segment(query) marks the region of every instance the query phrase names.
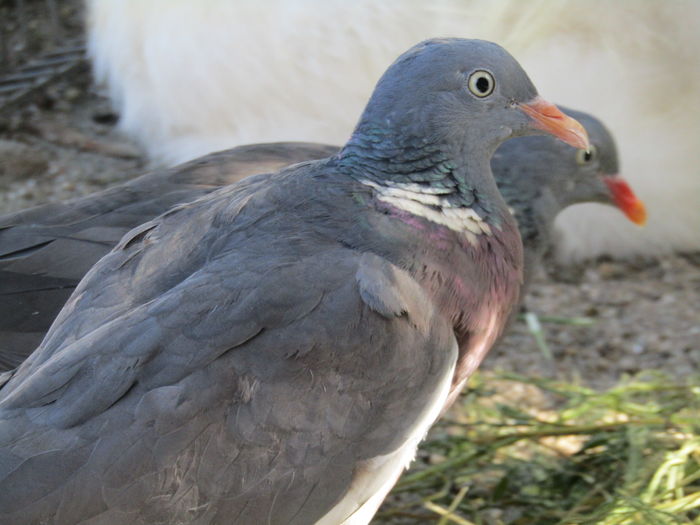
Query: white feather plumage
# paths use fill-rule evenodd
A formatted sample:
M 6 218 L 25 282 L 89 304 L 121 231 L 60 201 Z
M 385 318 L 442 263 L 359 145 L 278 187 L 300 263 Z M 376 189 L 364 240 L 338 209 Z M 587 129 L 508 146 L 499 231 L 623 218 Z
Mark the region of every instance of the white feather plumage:
M 602 0 L 542 0 L 537 2 L 472 0 L 445 0 L 430 2 L 415 0 L 269 0 L 265 2 L 210 0 L 87 0 L 90 50 L 97 79 L 105 84 L 120 116 L 122 129 L 141 143 L 156 162 L 172 164 L 212 151 L 246 143 L 286 140 L 320 141 L 340 144 L 346 140 L 379 75 L 398 54 L 421 39 L 439 35 L 483 38 L 500 42 L 518 58 L 546 99 L 596 114 L 608 124 L 618 140 L 623 172 L 649 209 L 649 224 L 644 229 L 630 225 L 618 211 L 594 205 L 577 205 L 561 215 L 557 223 L 564 233 L 558 249 L 563 260 L 609 253 L 620 255 L 700 248 L 700 4 L 692 0 L 645 2 Z

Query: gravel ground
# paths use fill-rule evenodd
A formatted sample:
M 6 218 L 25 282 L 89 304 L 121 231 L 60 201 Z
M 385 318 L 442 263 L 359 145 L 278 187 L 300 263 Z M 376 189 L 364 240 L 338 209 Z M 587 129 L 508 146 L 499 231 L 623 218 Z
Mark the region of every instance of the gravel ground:
M 531 375 L 555 376 L 563 379 L 580 380 L 583 384 L 597 388 L 611 387 L 624 374 L 633 374 L 641 370 L 658 370 L 679 378 L 697 373 L 700 360 L 700 270 L 697 257 L 677 255 L 644 260 L 622 261 L 591 261 L 579 283 L 564 283 L 540 278 L 534 283 L 526 301 L 527 307 L 541 316 L 555 316 L 559 318 L 588 318 L 591 324 L 577 325 L 566 323 L 542 323 L 546 341 L 552 353 L 552 360 L 546 358 L 523 322 L 517 323 L 485 362 L 484 368 L 495 368 Z
M 69 80 L 59 81 L 22 106 L 0 116 L 0 214 L 51 201 L 61 201 L 95 192 L 113 184 L 125 181 L 144 170 L 144 160 L 138 148 L 119 135 L 114 129 L 115 116 L 110 112 L 108 102 L 99 96 L 91 86 L 87 67 Z
M 484 367 L 534 375 L 557 376 L 599 388 L 610 386 L 622 375 L 645 369 L 656 369 L 680 378 L 697 372 L 700 354 L 700 258 L 697 254 L 620 262 L 607 260 L 591 261 L 581 273 L 577 282 L 558 282 L 542 275 L 535 283 L 526 301 L 528 308 L 540 315 L 560 318 L 558 323 L 542 322 L 545 336 L 553 358 L 546 358 L 523 322 L 516 323 L 498 347 L 489 356 Z M 20 106 L 0 114 L 0 214 L 51 201 L 63 200 L 87 194 L 133 177 L 145 169 L 145 161 L 139 149 L 114 130 L 116 116 L 111 113 L 108 103 L 91 85 L 87 65 L 81 72 L 54 83 Z M 565 318 L 587 317 L 589 324 L 573 324 Z M 567 268 L 557 270 L 556 275 L 571 277 Z M 73 11 L 66 7 L 66 16 L 75 16 Z

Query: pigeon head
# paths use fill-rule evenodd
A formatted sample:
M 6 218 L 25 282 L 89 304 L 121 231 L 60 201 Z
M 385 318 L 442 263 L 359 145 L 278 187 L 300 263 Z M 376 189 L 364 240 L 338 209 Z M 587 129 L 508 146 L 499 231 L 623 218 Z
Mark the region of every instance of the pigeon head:
M 538 205 L 549 202 L 549 220 L 553 220 L 556 214 L 567 207 L 578 203 L 597 202 L 616 206 L 633 222 L 640 225 L 644 224 L 646 217 L 644 205 L 635 195 L 625 180 L 620 176 L 617 151 L 614 139 L 601 121 L 589 114 L 565 108 L 565 113 L 580 122 L 586 128 L 590 142 L 589 149 L 576 149 L 547 137 L 528 137 L 506 142 L 499 148 L 492 160 L 492 167 L 497 176 L 499 188 L 508 202 Z M 516 167 L 513 163 L 514 158 L 520 159 Z
M 643 202 L 638 199 L 626 181 L 619 174 L 619 168 L 617 151 L 614 139 L 602 122 L 591 115 L 566 108 L 565 112 L 582 123 L 589 133 L 591 145 L 589 150 L 578 149 L 574 154 L 575 168 L 570 171 L 573 176 L 573 182 L 566 183 L 569 192 L 563 192 L 566 196 L 564 206 L 584 202 L 599 202 L 616 206 L 635 224 L 644 225 L 646 221 L 646 211 Z
M 486 161 L 502 141 L 515 136 L 549 133 L 576 147 L 588 149 L 588 142 L 585 130 L 580 124 L 541 98 L 525 72 L 515 59 L 501 47 L 490 41 L 455 39 L 430 39 L 418 44 L 400 56 L 381 77 L 353 135 L 346 148 L 371 150 L 370 158 L 386 157 L 391 160 L 401 148 L 408 146 L 415 149 L 443 147 L 474 157 L 480 154 Z

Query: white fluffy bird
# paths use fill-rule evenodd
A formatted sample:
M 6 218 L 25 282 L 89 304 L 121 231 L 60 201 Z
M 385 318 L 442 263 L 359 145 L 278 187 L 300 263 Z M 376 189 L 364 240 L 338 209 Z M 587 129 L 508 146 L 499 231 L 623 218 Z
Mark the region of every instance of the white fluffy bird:
M 376 80 L 394 56 L 414 42 L 433 36 L 460 36 L 498 41 L 514 53 L 551 101 L 593 111 L 608 123 L 618 140 L 624 173 L 648 204 L 649 224 L 643 230 L 630 225 L 613 211 L 596 204 L 578 205 L 561 214 L 557 224 L 563 231 L 558 249 L 562 261 L 608 253 L 623 255 L 700 249 L 700 39 L 700 1 L 684 0 L 662 2 L 546 0 L 536 2 L 473 0 L 443 0 L 429 3 L 419 0 L 324 0 L 269 0 L 257 3 L 220 0 L 87 0 L 90 50 L 97 80 L 104 83 L 121 117 L 121 129 L 141 143 L 154 161 L 170 165 L 213 151 L 245 143 L 297 140 L 343 143 L 350 134 L 355 119 Z

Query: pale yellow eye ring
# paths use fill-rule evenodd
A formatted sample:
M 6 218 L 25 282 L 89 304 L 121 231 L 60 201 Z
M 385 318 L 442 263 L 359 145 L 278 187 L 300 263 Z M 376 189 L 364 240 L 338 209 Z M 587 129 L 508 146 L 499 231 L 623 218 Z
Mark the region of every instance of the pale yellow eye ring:
M 597 159 L 597 150 L 594 145 L 591 145 L 589 151 L 582 149 L 577 150 L 576 155 L 576 160 L 577 164 L 581 165 L 585 165 L 590 163 Z
M 480 98 L 488 97 L 494 90 L 495 86 L 495 81 L 492 74 L 484 70 L 477 70 L 470 74 L 468 81 L 468 87 L 471 93 Z

